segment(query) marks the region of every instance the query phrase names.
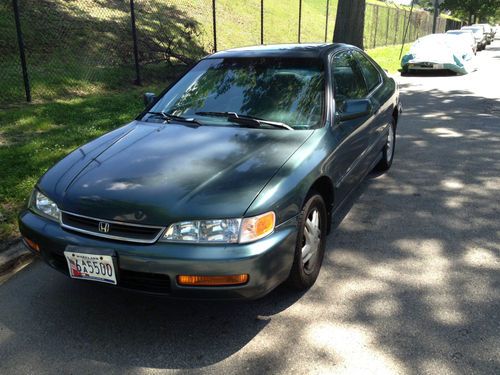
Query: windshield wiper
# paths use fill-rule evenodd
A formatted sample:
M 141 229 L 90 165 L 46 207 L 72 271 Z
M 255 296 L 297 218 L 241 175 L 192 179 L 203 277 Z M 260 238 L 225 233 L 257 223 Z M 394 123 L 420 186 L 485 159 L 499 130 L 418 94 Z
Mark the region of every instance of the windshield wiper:
M 162 112 L 149 111 L 147 114 L 151 114 L 153 115 L 160 116 L 168 122 L 175 121 L 179 122 L 192 123 L 199 125 L 203 125 L 202 124 L 193 118 L 188 118 L 171 114 L 170 113 Z
M 281 122 L 277 122 L 263 119 L 251 116 L 238 114 L 234 112 L 229 112 L 203 111 L 201 112 L 197 112 L 194 114 L 203 116 L 224 117 L 229 121 L 245 125 L 253 125 L 260 126 L 263 124 L 281 128 L 289 130 L 295 130 L 287 124 Z

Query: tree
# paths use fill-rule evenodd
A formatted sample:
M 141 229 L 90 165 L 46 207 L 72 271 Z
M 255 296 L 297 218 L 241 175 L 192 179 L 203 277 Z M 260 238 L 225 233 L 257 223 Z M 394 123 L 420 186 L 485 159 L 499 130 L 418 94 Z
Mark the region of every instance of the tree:
M 418 5 L 422 8 L 429 11 L 434 11 L 434 0 L 415 0 L 413 4 Z
M 351 44 L 363 49 L 364 22 L 365 14 L 366 0 L 339 0 L 338 3 L 334 35 L 334 42 Z
M 469 23 L 483 19 L 488 17 L 494 15 L 497 10 L 500 6 L 500 0 L 445 0 L 442 5 L 442 9 L 448 9 L 454 14 L 460 17 L 466 16 Z

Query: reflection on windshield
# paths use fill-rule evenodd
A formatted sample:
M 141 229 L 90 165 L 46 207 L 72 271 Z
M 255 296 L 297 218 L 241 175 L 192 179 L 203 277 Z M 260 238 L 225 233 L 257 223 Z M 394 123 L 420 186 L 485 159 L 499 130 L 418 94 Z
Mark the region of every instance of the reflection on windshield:
M 234 112 L 267 120 L 285 123 L 295 128 L 309 128 L 319 125 L 323 114 L 325 84 L 322 63 L 317 59 L 262 58 L 242 59 L 207 59 L 202 61 L 183 77 L 151 110 L 186 117 L 202 118 L 204 123 L 215 123 L 232 124 L 221 118 L 205 118 L 196 114 L 196 112 Z

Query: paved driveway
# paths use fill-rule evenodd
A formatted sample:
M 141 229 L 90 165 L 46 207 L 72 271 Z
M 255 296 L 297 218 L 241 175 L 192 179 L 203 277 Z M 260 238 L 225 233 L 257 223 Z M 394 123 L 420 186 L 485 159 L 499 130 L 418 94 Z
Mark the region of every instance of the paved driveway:
M 245 303 L 182 302 L 135 294 L 91 284 L 72 282 L 38 261 L 0 287 L 0 373 L 154 373 L 171 370 L 217 373 L 363 373 L 500 374 L 500 63 L 500 40 L 479 55 L 480 71 L 465 77 L 402 77 L 401 82 L 404 93 L 405 114 L 399 126 L 396 160 L 389 174 L 369 177 L 337 220 L 335 233 L 329 237 L 325 262 L 317 284 L 307 293 L 298 295 L 281 288 L 262 300 Z

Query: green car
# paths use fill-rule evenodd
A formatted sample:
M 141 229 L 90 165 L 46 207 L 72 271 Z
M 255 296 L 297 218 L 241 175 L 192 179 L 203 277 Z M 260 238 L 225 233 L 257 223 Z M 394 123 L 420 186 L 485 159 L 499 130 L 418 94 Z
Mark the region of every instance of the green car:
M 25 211 L 20 214 L 19 225 L 25 244 L 54 268 L 73 278 L 178 297 L 197 298 L 249 299 L 263 296 L 285 281 L 297 290 L 305 290 L 313 285 L 318 276 L 332 219 L 348 196 L 373 168 L 384 171 L 391 166 L 394 154 L 396 127 L 402 107 L 396 82 L 360 49 L 344 44 L 300 44 L 250 47 L 219 52 L 204 58 L 160 95 L 145 94 L 146 109 L 133 121 L 75 150 L 46 172 L 37 183 Z

